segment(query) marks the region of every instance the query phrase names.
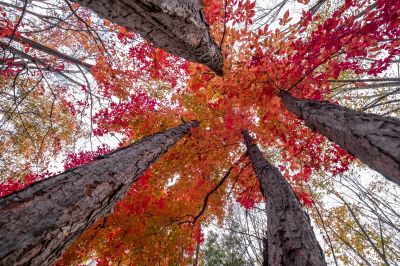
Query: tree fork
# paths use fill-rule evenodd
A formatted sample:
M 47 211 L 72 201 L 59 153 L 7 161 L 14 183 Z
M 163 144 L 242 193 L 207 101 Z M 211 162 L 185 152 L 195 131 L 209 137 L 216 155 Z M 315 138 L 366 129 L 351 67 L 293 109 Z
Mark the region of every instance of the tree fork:
M 267 202 L 267 240 L 264 241 L 268 248 L 262 253 L 268 256 L 263 265 L 275 266 L 288 265 L 307 266 L 319 266 L 326 265 L 322 249 L 320 247 L 311 226 L 309 217 L 303 209 L 293 190 L 290 185 L 277 168 L 266 160 L 256 144 L 253 141 L 248 131 L 244 129 L 242 132 L 247 149 L 248 155 L 260 184 L 260 189 Z
M 166 0 L 162 1 L 158 0 L 138 0 L 134 1 L 120 0 L 111 1 L 107 0 L 72 0 L 94 11 L 102 17 L 119 25 L 123 26 L 132 32 L 136 32 L 156 46 L 161 48 L 170 53 L 184 58 L 188 60 L 206 65 L 218 75 L 223 76 L 222 70 L 223 62 L 221 51 L 212 38 L 209 32 L 209 28 L 202 10 L 202 0 Z
M 193 127 L 198 127 L 198 121 L 192 121 L 173 128 L 141 139 L 132 144 L 103 156 L 97 157 L 94 161 L 82 166 L 71 169 L 63 173 L 35 183 L 24 189 L 13 193 L 0 199 L 0 265 L 49 265 L 60 256 L 70 242 L 76 238 L 98 218 L 110 212 L 116 203 L 123 197 L 130 187 L 144 172 L 148 167 L 186 134 Z
M 382 174 L 388 179 L 400 185 L 400 121 L 396 119 L 382 116 L 355 111 L 324 101 L 308 100 L 296 98 L 286 91 L 280 91 L 279 95 L 286 108 L 305 121 L 307 126 L 323 135 L 340 146 L 344 150 L 358 158 L 365 163 Z

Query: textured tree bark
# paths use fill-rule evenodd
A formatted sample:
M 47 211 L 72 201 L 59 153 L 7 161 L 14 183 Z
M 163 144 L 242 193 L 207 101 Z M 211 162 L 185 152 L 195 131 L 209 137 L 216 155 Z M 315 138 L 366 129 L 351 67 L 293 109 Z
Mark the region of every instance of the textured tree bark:
M 156 46 L 161 48 L 172 54 L 182 57 L 188 60 L 206 65 L 218 75 L 222 76 L 222 71 L 223 59 L 219 48 L 209 34 L 209 27 L 204 17 L 201 0 L 187 0 L 183 1 L 179 0 L 103 0 L 72 0 L 90 9 L 91 9 L 102 17 L 115 23 L 125 27 L 130 31 L 139 33 L 144 38 L 151 42 Z
M 329 139 L 337 144 L 342 148 L 385 176 L 388 179 L 400 185 L 400 121 L 396 119 L 355 111 L 323 101 L 307 100 L 295 98 L 289 93 L 281 90 L 280 95 L 281 100 L 288 110 L 294 113 L 300 118 L 304 120 L 307 126 L 325 136 Z
M 190 128 L 198 125 L 198 121 L 192 121 L 173 128 L 144 138 L 126 147 L 97 158 L 95 161 L 33 184 L 25 189 L 11 194 L 0 199 L 0 265 L 49 265 L 60 256 L 69 243 L 78 236 L 99 217 L 110 212 L 114 206 L 124 195 L 130 187 L 143 173 L 149 166 L 187 133 Z
M 290 185 L 282 175 L 279 170 L 266 160 L 257 146 L 253 141 L 247 130 L 243 130 L 243 134 L 248 154 L 254 170 L 259 181 L 261 191 L 267 202 L 267 242 L 268 250 L 262 254 L 267 254 L 268 258 L 263 258 L 268 261 L 268 266 L 275 266 L 288 265 L 299 266 L 319 266 L 326 265 L 323 253 L 316 239 L 315 235 L 311 226 L 309 217 L 303 209 L 293 190 Z

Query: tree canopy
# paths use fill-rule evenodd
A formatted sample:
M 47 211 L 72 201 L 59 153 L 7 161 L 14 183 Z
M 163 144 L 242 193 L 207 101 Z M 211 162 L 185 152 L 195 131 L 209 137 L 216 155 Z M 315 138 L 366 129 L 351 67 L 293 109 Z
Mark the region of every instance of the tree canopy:
M 205 230 L 212 222 L 224 223 L 233 200 L 249 211 L 258 207 L 263 200 L 258 181 L 250 164 L 241 132 L 245 128 L 252 133 L 266 158 L 278 168 L 294 189 L 298 198 L 314 219 L 329 232 L 358 215 L 351 212 L 346 200 L 331 190 L 344 203 L 334 211 L 339 219 L 330 219 L 328 212 L 318 213 L 312 210 L 321 207 L 319 190 L 330 188 L 333 179 L 349 170 L 357 159 L 311 128 L 285 107 L 278 93 L 285 91 L 298 98 L 347 105 L 354 109 L 398 117 L 399 77 L 388 77 L 400 54 L 400 1 L 392 0 L 298 1 L 294 3 L 302 11 L 292 14 L 286 0 L 265 8 L 263 1 L 235 0 L 203 0 L 203 11 L 211 34 L 223 57 L 222 77 L 207 67 L 170 54 L 123 27 L 100 17 L 91 10 L 74 3 L 59 0 L 39 1 L 1 1 L 0 42 L 2 53 L 0 60 L 0 124 L 0 196 L 5 195 L 51 175 L 51 163 L 57 158 L 68 169 L 84 164 L 117 147 L 122 147 L 140 138 L 197 119 L 200 127 L 191 129 L 190 134 L 174 146 L 135 183 L 109 216 L 100 219 L 72 244 L 58 264 L 73 265 L 94 260 L 99 265 L 183 265 L 194 262 L 197 246 L 204 242 Z M 334 240 L 334 248 L 345 242 L 356 245 L 355 253 L 363 254 L 358 234 L 349 237 L 340 232 Z M 216 239 L 206 241 L 206 263 L 226 253 L 209 247 Z M 400 255 L 388 251 L 387 256 L 378 251 L 378 261 L 397 261 Z M 377 249 L 389 242 L 376 234 Z M 320 217 L 328 217 L 329 223 L 323 225 Z M 319 181 L 322 175 L 327 176 L 327 182 Z M 228 257 L 241 264 L 240 258 Z M 343 263 L 352 263 L 341 257 Z

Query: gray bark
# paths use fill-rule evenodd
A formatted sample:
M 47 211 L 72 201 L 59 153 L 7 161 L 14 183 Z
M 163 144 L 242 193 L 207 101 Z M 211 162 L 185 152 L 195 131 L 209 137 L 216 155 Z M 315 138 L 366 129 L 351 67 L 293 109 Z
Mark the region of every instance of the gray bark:
M 110 212 L 114 206 L 124 195 L 130 187 L 143 173 L 148 167 L 186 134 L 190 128 L 198 125 L 198 121 L 193 121 L 142 139 L 126 147 L 97 158 L 92 162 L 38 182 L 20 191 L 15 192 L 5 197 L 0 199 L 0 265 L 49 265 L 60 256 L 69 243 L 78 236 L 101 216 Z
M 218 75 L 223 75 L 222 71 L 223 59 L 219 48 L 210 35 L 208 26 L 203 13 L 201 0 L 125 0 L 72 0 L 90 9 L 91 9 L 102 17 L 126 28 L 130 31 L 139 33 L 141 36 L 157 46 L 172 54 L 182 57 L 188 60 L 206 65 Z
M 287 109 L 295 114 L 300 118 L 304 120 L 307 126 L 323 135 L 340 146 L 344 150 L 358 158 L 365 163 L 382 174 L 388 179 L 400 185 L 400 121 L 396 119 L 372 114 L 368 114 L 352 110 L 333 104 L 323 101 L 307 100 L 295 98 L 289 93 L 285 91 L 281 91 L 280 96 L 283 103 Z
M 264 263 L 263 265 L 276 266 L 286 265 L 301 266 L 321 266 L 326 264 L 322 250 L 317 241 L 308 216 L 302 207 L 293 190 L 290 185 L 277 168 L 267 161 L 257 146 L 253 141 L 247 130 L 242 131 L 244 137 L 248 155 L 260 184 L 261 192 L 266 199 L 267 203 L 267 251 L 263 252 L 269 257 L 263 260 L 268 260 L 268 264 Z

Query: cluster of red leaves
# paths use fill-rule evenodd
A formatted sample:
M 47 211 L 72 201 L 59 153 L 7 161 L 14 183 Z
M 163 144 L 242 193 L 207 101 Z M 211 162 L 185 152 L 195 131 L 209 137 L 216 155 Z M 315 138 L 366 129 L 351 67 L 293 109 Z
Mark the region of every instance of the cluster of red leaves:
M 91 72 L 93 76 L 97 83 L 96 91 L 91 91 L 90 93 L 98 92 L 101 95 L 107 99 L 111 99 L 112 96 L 122 97 L 121 98 L 125 97 L 130 93 L 127 91 L 132 84 L 127 81 L 134 75 L 126 66 L 118 65 L 114 66 L 112 61 L 107 58 L 102 56 L 96 57 L 96 65 L 92 67 Z M 85 92 L 88 88 L 85 87 L 82 88 Z
M 14 33 L 16 37 L 20 37 L 20 32 L 15 29 L 15 22 L 13 22 L 8 18 L 8 14 L 0 7 L 0 15 L 1 13 L 0 22 L 0 37 L 2 38 L 10 36 L 13 36 Z
M 0 197 L 3 197 L 15 191 L 21 190 L 22 189 L 37 181 L 44 179 L 52 175 L 53 174 L 45 170 L 45 172 L 38 174 L 29 174 L 17 180 L 15 179 L 10 179 L 3 183 L 0 183 Z
M 224 24 L 226 22 L 232 23 L 232 27 L 239 23 L 252 24 L 252 18 L 255 14 L 255 7 L 256 1 L 244 0 L 223 1 L 221 0 L 204 0 L 204 11 L 207 21 L 210 25 L 214 25 L 217 22 Z
M 7 195 L 15 191 L 20 190 L 27 186 L 35 181 L 35 179 L 30 177 L 32 176 L 30 175 L 23 177 L 23 181 L 18 180 L 14 180 L 12 179 L 0 184 L 0 197 L 6 196 Z
M 150 201 L 153 200 L 153 197 L 146 193 L 150 188 L 149 180 L 151 176 L 149 171 L 147 171 L 139 179 L 128 193 L 132 196 L 138 197 L 134 202 L 128 201 L 130 202 L 126 202 L 120 201 L 116 206 L 116 210 L 119 210 L 130 215 L 143 215 L 145 211 L 149 208 Z M 156 204 L 156 202 L 153 203 Z
M 104 145 L 99 147 L 94 151 L 81 151 L 77 153 L 71 153 L 67 155 L 63 162 L 64 164 L 64 169 L 67 170 L 72 168 L 77 167 L 92 161 L 97 157 L 105 154 L 111 151 L 110 150 L 106 145 Z
M 265 199 L 260 192 L 259 184 L 258 180 L 253 171 L 253 167 L 247 167 L 238 177 L 238 179 L 234 181 L 235 187 L 235 194 L 236 200 L 240 205 L 246 209 L 251 209 L 257 204 L 263 201 Z M 249 163 L 248 161 L 245 162 Z
M 251 209 L 255 206 L 256 202 L 253 195 L 253 197 L 249 194 L 251 193 L 244 193 L 244 195 L 239 195 L 236 197 L 236 201 L 243 207 L 246 209 Z M 252 191 L 251 189 L 250 191 Z
M 348 170 L 348 165 L 354 158 L 353 156 L 349 155 L 337 145 L 333 144 L 326 147 L 326 138 L 323 136 L 315 132 L 310 132 L 310 130 L 301 126 L 299 121 L 294 120 L 299 128 L 299 130 L 293 130 L 290 135 L 285 135 L 280 132 L 276 132 L 276 135 L 281 142 L 280 144 L 282 148 L 282 157 L 283 161 L 288 163 L 289 167 L 281 169 L 286 176 L 290 176 L 292 180 L 299 181 L 305 181 L 307 182 L 312 173 L 312 169 L 322 169 L 325 171 L 334 175 L 342 173 Z M 290 171 L 294 171 L 298 168 L 297 165 L 296 158 L 302 158 L 303 165 L 304 165 L 299 173 L 295 174 Z
M 196 241 L 198 244 L 202 244 L 204 241 L 204 235 L 202 231 L 201 226 L 198 222 L 196 225 L 195 223 L 194 230 L 194 237 Z
M 156 101 L 144 93 L 139 93 L 135 95 L 132 94 L 129 100 L 118 103 L 111 102 L 109 108 L 101 110 L 93 116 L 93 120 L 97 126 L 93 131 L 94 135 L 98 136 L 102 136 L 111 131 L 116 131 L 114 129 L 118 129 L 117 132 L 122 133 L 128 136 L 132 136 L 133 133 L 129 125 L 134 122 L 138 119 L 146 119 L 145 114 L 149 114 L 149 112 L 154 112 L 156 108 Z
M 109 23 L 111 22 L 107 20 L 103 20 L 103 25 L 112 33 L 116 34 L 117 39 L 124 45 L 132 43 L 136 36 L 134 33 L 130 32 L 124 27 L 115 24 Z
M 118 40 L 122 42 L 122 43 L 126 45 L 127 44 L 133 40 L 135 36 L 134 34 L 128 31 L 123 27 L 118 27 L 117 36 Z
M 334 12 L 331 17 L 326 20 L 321 24 L 317 24 L 317 28 L 310 33 L 308 38 L 294 36 L 306 32 L 311 24 L 319 22 L 320 16 L 312 16 L 310 12 L 304 12 L 298 29 L 290 34 L 290 41 L 285 40 L 286 36 L 278 29 L 274 31 L 259 31 L 256 39 L 262 36 L 268 39 L 275 39 L 278 45 L 265 47 L 252 57 L 249 65 L 257 68 L 261 76 L 267 71 L 272 78 L 268 87 L 273 90 L 277 88 L 292 89 L 297 96 L 308 98 L 321 99 L 329 90 L 328 80 L 338 78 L 340 74 L 349 71 L 359 75 L 364 74 L 376 75 L 386 69 L 390 60 L 400 52 L 400 44 L 398 38 L 400 34 L 399 26 L 399 11 L 400 5 L 398 1 L 387 1 L 381 0 L 376 2 L 376 6 L 365 7 L 365 1 L 348 1 Z M 365 58 L 379 58 L 383 58 L 373 62 L 367 67 L 359 61 Z M 350 10 L 365 10 L 364 14 L 360 11 L 355 15 Z M 324 65 L 323 71 L 318 71 L 318 67 Z
M 133 46 L 129 50 L 129 57 L 133 60 L 135 69 L 139 73 L 146 73 L 149 79 L 168 84 L 171 88 L 175 88 L 178 84 L 176 83 L 180 80 L 179 76 L 183 76 L 187 74 L 187 64 L 183 60 L 178 57 L 170 55 L 163 50 L 155 47 L 147 42 L 143 42 Z
M 3 38 L 13 36 L 17 37 L 21 36 L 19 31 L 15 29 L 16 25 L 17 22 L 13 22 L 8 18 L 8 14 L 0 7 L 0 15 L 1 13 L 0 22 L 0 38 Z M 9 78 L 14 76 L 22 70 L 22 66 L 19 64 L 10 59 L 6 58 L 1 59 L 6 61 L 4 62 L 7 64 L 7 68 L 4 68 L 0 69 L 0 73 L 3 77 L 5 79 Z M 8 44 L 9 42 L 6 38 L 4 43 Z M 27 48 L 29 51 L 29 46 Z M 4 50 L 4 47 L 1 48 Z
M 297 197 L 302 204 L 306 207 L 312 207 L 314 203 L 314 200 L 313 200 L 311 195 L 307 192 L 303 190 L 301 190 L 297 188 L 295 188 L 295 192 Z

